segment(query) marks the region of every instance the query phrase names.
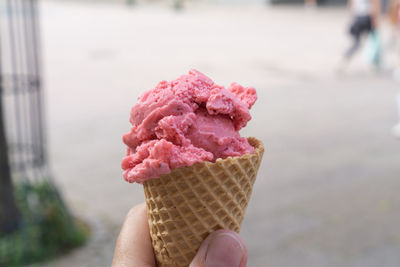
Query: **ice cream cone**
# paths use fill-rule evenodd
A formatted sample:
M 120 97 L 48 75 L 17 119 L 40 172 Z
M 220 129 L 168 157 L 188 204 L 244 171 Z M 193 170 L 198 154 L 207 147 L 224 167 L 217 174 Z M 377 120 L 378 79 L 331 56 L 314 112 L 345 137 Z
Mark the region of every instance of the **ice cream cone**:
M 264 150 L 263 143 L 255 138 L 249 137 L 248 141 L 255 148 L 254 153 L 232 158 L 218 159 L 215 163 L 209 162 L 198 163 L 189 167 L 183 167 L 175 169 L 170 173 L 155 179 L 149 179 L 143 183 L 145 194 L 151 238 L 158 266 L 168 266 L 175 267 L 188 266 L 195 255 L 203 240 L 212 232 L 219 229 L 227 229 L 239 232 L 250 197 Z

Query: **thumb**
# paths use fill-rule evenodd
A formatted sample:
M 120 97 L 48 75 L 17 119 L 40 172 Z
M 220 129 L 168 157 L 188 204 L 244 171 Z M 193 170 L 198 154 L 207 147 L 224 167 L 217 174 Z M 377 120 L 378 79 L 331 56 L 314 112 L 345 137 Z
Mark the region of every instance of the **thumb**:
M 247 260 L 247 248 L 245 244 L 238 234 L 235 232 L 227 230 L 219 230 L 210 234 L 204 241 L 199 249 L 197 254 L 193 260 L 189 267 L 245 267 Z

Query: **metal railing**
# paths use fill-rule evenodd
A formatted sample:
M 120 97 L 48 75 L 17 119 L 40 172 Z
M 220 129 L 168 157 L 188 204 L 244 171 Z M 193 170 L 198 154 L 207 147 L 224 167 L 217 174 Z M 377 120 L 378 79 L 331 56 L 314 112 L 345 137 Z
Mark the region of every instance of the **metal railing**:
M 59 251 L 82 244 L 85 239 L 84 235 L 77 227 L 53 182 L 48 162 L 47 149 L 46 128 L 45 124 L 41 66 L 41 59 L 38 7 L 37 0 L 0 0 L 0 93 L 1 97 L 0 108 L 2 118 L 0 128 L 2 149 L 0 153 L 1 157 L 0 180 L 0 229 L 0 259 L 0 266 L 17 266 L 53 256 Z
M 40 48 L 39 37 L 39 29 L 37 1 L 33 0 L 1 0 L 1 7 L 1 42 L 1 88 L 2 92 L 6 134 L 8 142 L 9 158 L 13 179 L 37 179 L 50 176 L 47 164 L 45 127 L 43 113 L 43 94 L 41 84 Z

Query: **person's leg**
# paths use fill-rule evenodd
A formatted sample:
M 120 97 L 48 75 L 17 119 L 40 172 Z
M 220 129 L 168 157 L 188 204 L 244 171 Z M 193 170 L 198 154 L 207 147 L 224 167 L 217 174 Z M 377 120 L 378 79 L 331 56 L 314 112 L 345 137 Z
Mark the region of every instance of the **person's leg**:
M 353 35 L 353 43 L 350 47 L 345 53 L 345 59 L 348 61 L 352 58 L 356 51 L 359 49 L 361 41 L 361 37 L 360 34 L 355 34 L 357 35 Z
M 365 17 L 355 17 L 355 18 L 350 28 L 350 33 L 353 39 L 353 43 L 345 53 L 345 60 L 348 61 L 352 58 L 355 53 L 359 48 L 361 43 L 361 38 L 366 29 L 367 23 L 366 24 L 367 21 Z
M 351 36 L 352 42 L 351 46 L 346 50 L 337 67 L 336 68 L 336 72 L 339 73 L 343 73 L 346 69 L 347 68 L 350 61 L 353 56 L 358 49 L 360 45 L 361 38 L 359 28 L 358 21 L 359 20 L 355 19 L 350 28 L 349 32 Z
M 372 67 L 373 66 L 375 70 L 379 71 L 381 66 L 382 53 L 380 36 L 378 26 L 377 28 L 376 22 L 373 16 L 369 16 L 366 22 L 365 29 L 365 36 L 369 38 L 372 45 L 371 50 L 372 48 L 371 62 L 370 62 Z

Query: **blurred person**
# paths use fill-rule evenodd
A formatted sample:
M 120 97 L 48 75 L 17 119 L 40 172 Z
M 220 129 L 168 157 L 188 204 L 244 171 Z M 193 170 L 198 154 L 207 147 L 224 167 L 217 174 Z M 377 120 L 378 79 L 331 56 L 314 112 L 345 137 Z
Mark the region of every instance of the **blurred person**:
M 126 217 L 116 244 L 112 267 L 156 267 L 156 262 L 152 246 L 147 217 L 146 207 L 143 203 L 131 209 Z M 238 234 L 232 231 L 226 230 L 219 230 L 212 233 L 204 240 L 192 262 L 189 267 L 204 267 L 208 266 L 229 267 L 237 266 L 240 267 L 245 267 L 247 260 L 247 249 L 245 244 Z
M 341 64 L 339 70 L 343 70 L 347 65 L 359 49 L 361 45 L 362 39 L 369 35 L 369 34 L 373 34 L 373 37 L 377 38 L 376 33 L 378 26 L 381 8 L 380 5 L 380 0 L 349 0 L 348 5 L 352 15 L 352 22 L 349 31 L 353 39 L 353 43 L 345 53 Z

